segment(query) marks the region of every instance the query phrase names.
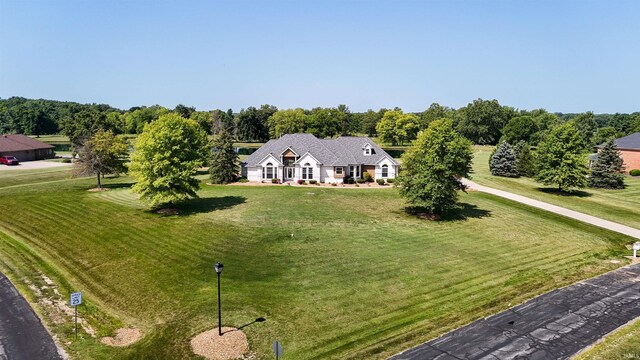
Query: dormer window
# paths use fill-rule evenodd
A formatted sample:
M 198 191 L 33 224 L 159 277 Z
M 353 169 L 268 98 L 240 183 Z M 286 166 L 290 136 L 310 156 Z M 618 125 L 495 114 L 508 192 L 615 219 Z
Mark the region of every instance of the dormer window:
M 363 149 L 363 154 L 366 156 L 370 156 L 372 153 L 372 149 L 370 145 L 368 143 Z

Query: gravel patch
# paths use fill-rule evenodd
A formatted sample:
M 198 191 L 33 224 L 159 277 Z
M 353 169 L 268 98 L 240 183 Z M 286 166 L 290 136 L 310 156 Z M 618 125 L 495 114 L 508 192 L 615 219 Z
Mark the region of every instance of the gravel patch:
M 223 335 L 219 337 L 217 328 L 204 332 L 194 337 L 190 342 L 193 352 L 210 360 L 222 360 L 241 359 L 248 350 L 249 347 L 246 335 L 241 331 L 235 328 L 229 327 L 222 327 Z

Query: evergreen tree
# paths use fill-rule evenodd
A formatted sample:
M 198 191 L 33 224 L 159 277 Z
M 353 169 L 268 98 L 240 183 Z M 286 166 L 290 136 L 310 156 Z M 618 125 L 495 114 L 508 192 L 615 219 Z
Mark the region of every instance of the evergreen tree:
M 617 189 L 625 188 L 623 170 L 623 160 L 619 151 L 612 138 L 605 143 L 605 144 L 601 151 L 597 154 L 597 159 L 591 170 L 591 175 L 588 180 L 588 186 L 594 188 Z
M 411 148 L 402 155 L 402 171 L 397 180 L 397 185 L 402 196 L 406 198 L 411 207 L 425 210 L 434 215 L 440 215 L 457 206 L 457 191 L 466 189 L 460 178 L 468 176 L 471 171 L 471 162 L 473 155 L 471 147 L 471 142 L 461 136 L 454 130 L 451 120 L 446 119 L 432 121 L 426 130 L 419 133 Z
M 517 160 L 517 164 L 516 168 L 519 176 L 528 177 L 533 177 L 535 174 L 535 160 L 529 146 L 525 141 L 521 141 L 518 145 L 514 147 L 516 154 Z
M 490 163 L 490 168 L 491 174 L 495 176 L 512 177 L 518 177 L 517 164 L 517 159 L 512 147 L 509 143 L 503 141 L 499 144 L 495 153 L 491 158 Z
M 560 191 L 568 191 L 574 187 L 581 188 L 587 186 L 587 181 L 586 177 L 588 170 L 586 163 L 586 157 L 584 151 L 585 147 L 581 132 L 573 122 L 568 122 L 552 128 L 548 135 L 539 145 L 537 155 L 537 169 L 536 180 L 546 185 L 557 184 Z
M 233 138 L 228 131 L 222 131 L 213 139 L 213 145 L 211 163 L 209 170 L 211 181 L 214 184 L 226 184 L 235 181 L 237 177 L 237 173 L 240 165 L 238 155 L 235 151 L 233 145 Z

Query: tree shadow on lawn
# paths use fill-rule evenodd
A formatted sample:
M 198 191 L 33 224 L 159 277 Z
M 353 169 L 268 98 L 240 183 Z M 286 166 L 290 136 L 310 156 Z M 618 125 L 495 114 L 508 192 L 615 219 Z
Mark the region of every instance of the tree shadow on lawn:
M 108 183 L 106 184 L 102 184 L 102 188 L 109 189 L 132 188 L 133 183 Z
M 435 216 L 432 217 L 428 215 L 424 217 L 424 209 L 418 208 L 405 208 L 405 213 L 412 215 L 435 221 L 442 221 L 446 222 L 461 221 L 471 218 L 483 218 L 491 216 L 491 211 L 479 208 L 475 205 L 466 203 L 460 203 L 459 208 L 448 212 L 439 217 Z
M 590 193 L 585 191 L 579 190 L 572 190 L 567 192 L 558 190 L 557 188 L 543 188 L 539 187 L 535 190 L 545 193 L 560 196 L 569 196 L 582 198 L 586 197 L 590 197 L 593 195 Z
M 245 202 L 247 198 L 239 196 L 226 196 L 222 197 L 194 198 L 176 205 L 175 208 L 179 210 L 177 216 L 187 216 L 196 214 L 228 209 Z

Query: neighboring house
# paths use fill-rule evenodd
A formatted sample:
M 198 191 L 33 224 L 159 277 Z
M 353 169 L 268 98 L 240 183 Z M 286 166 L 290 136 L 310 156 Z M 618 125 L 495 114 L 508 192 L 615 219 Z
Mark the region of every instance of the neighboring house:
M 24 135 L 18 134 L 13 135 L 4 135 L 0 136 L 0 156 L 6 156 L 10 155 L 16 157 L 20 162 L 47 159 L 54 157 L 54 146 L 39 141 Z
M 242 162 L 242 175 L 250 181 L 270 181 L 278 178 L 281 182 L 303 180 L 314 180 L 324 183 L 343 182 L 344 178 L 349 176 L 358 180 L 366 170 L 375 179 L 395 178 L 398 172 L 399 164 L 390 156 L 370 139 L 366 137 L 341 137 L 334 139 L 319 139 L 311 134 L 287 134 L 278 139 L 270 140 Z
M 614 142 L 620 151 L 622 158 L 624 162 L 625 171 L 629 171 L 635 169 L 640 169 L 640 132 L 636 132 L 636 133 L 623 137 L 616 139 Z M 599 152 L 604 146 L 604 144 L 601 144 L 597 146 Z M 590 157 L 593 162 L 597 159 L 597 155 Z

